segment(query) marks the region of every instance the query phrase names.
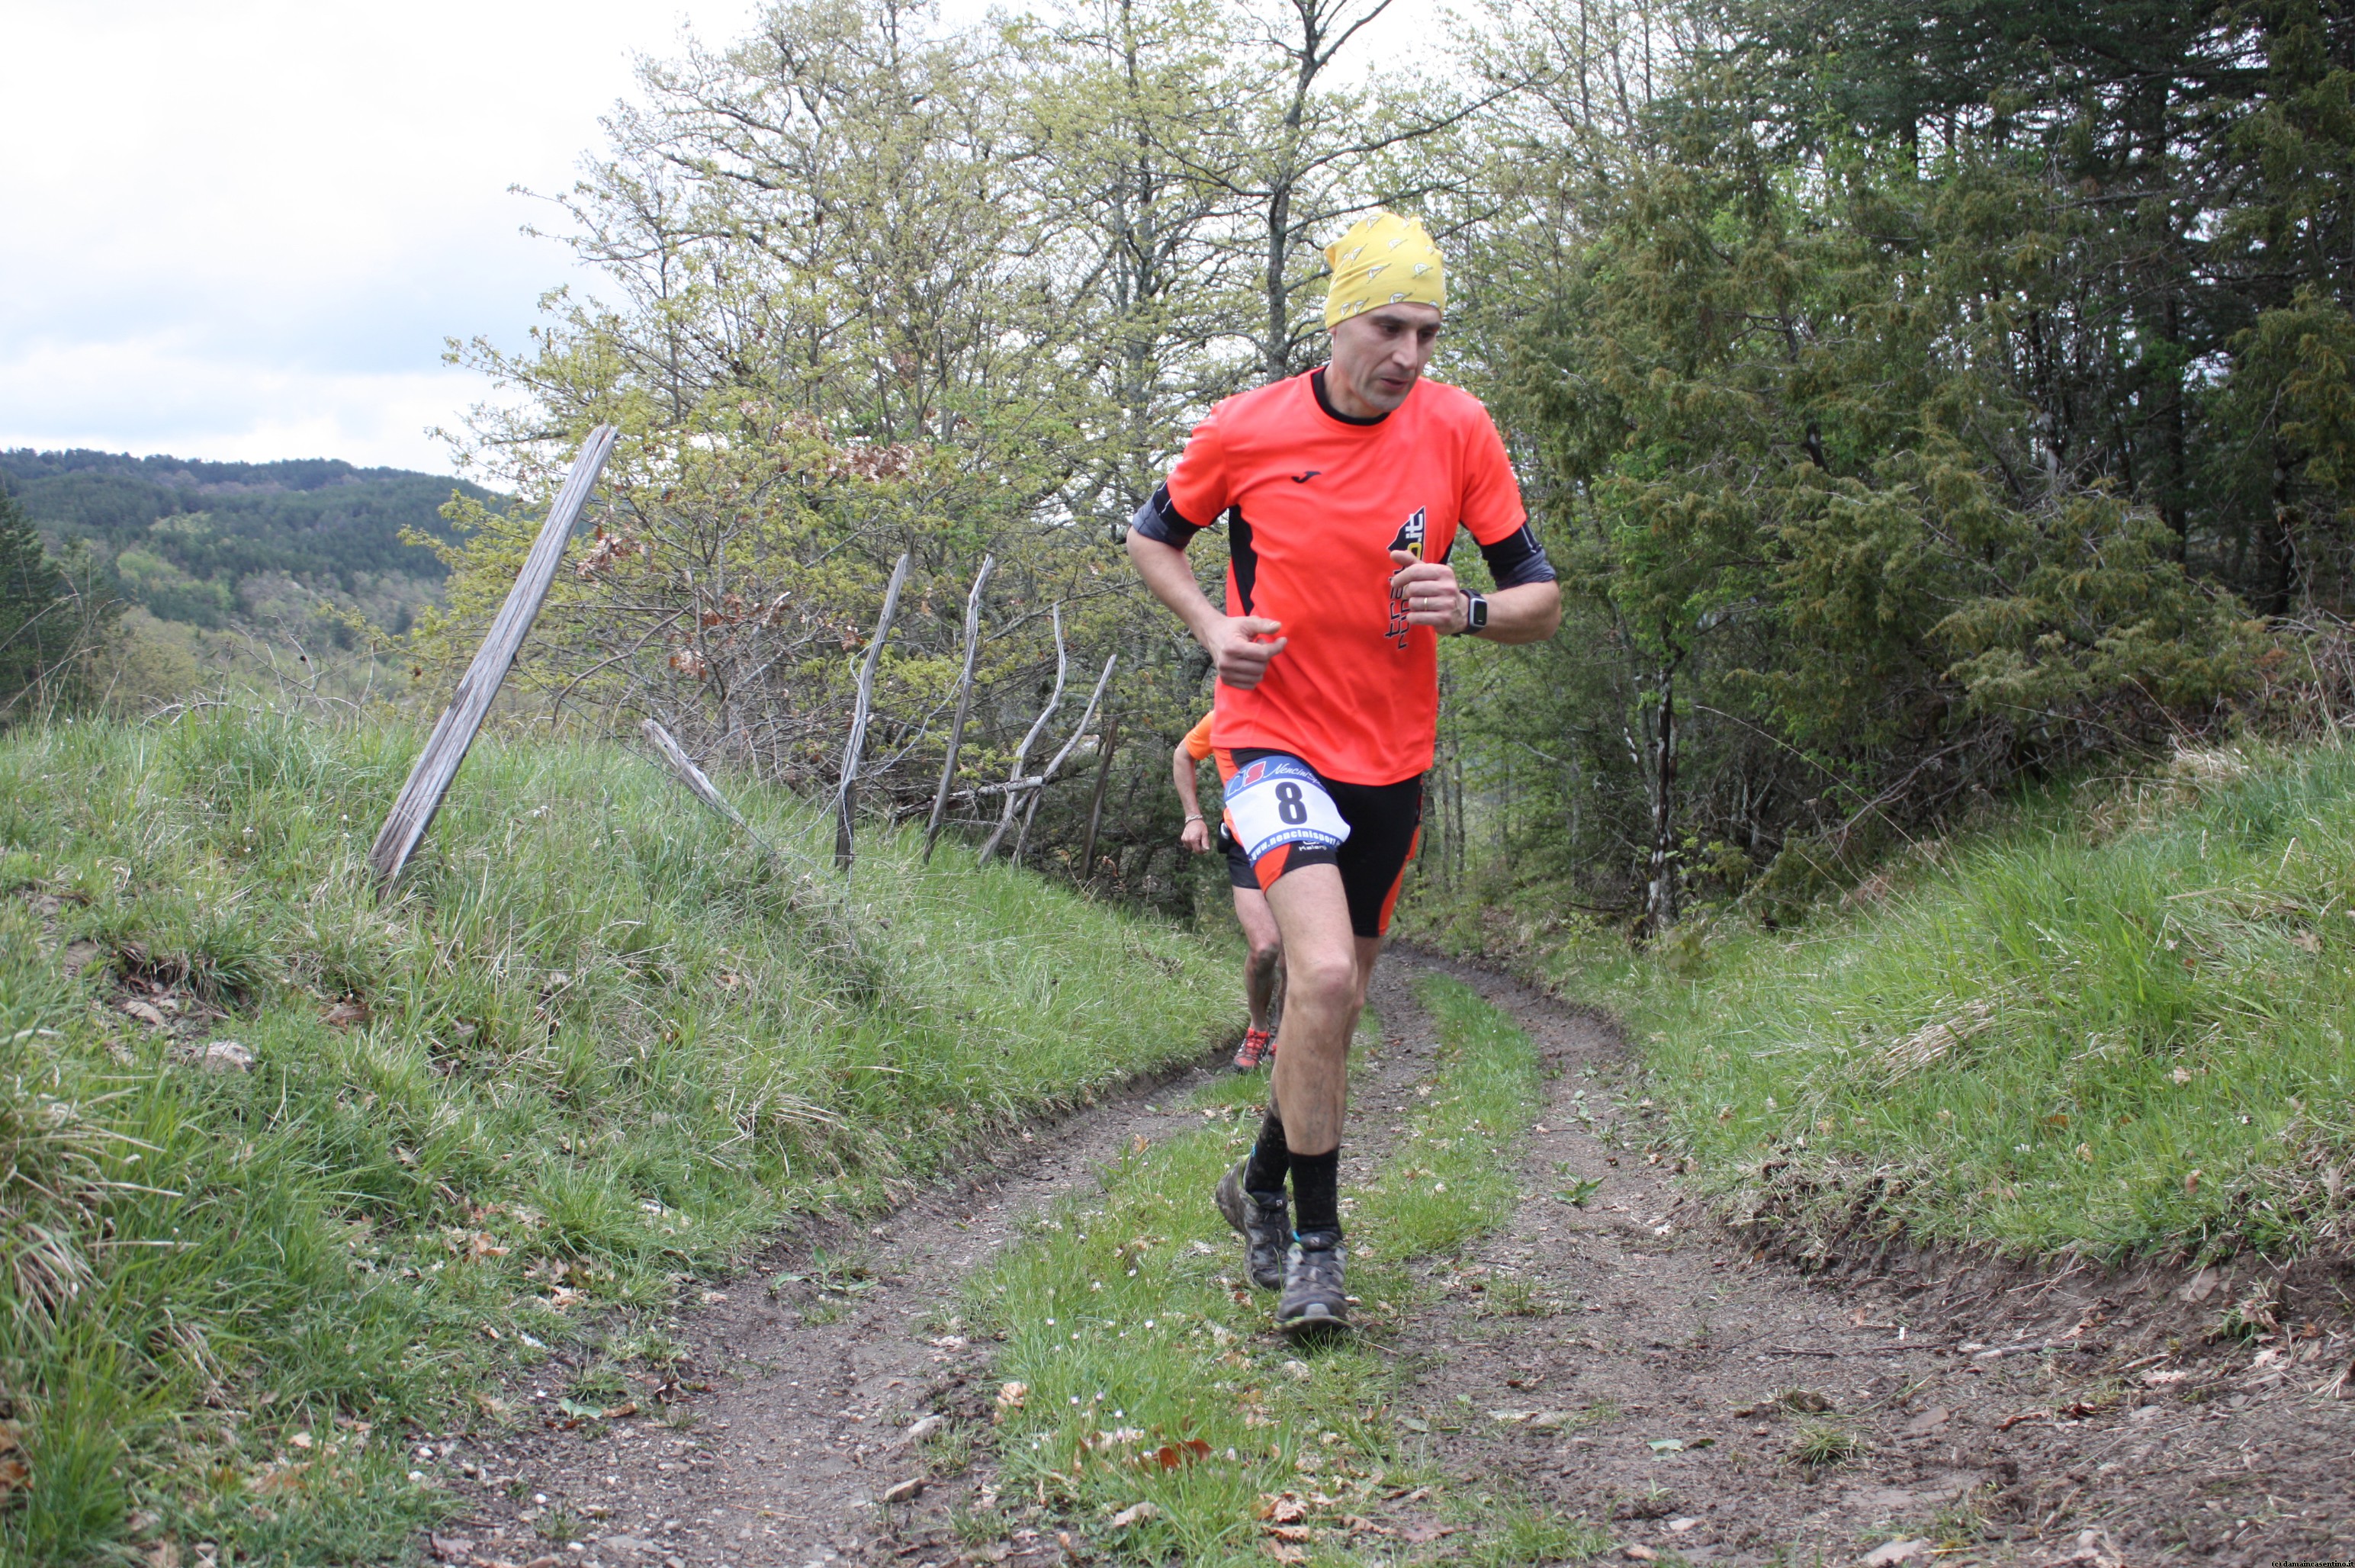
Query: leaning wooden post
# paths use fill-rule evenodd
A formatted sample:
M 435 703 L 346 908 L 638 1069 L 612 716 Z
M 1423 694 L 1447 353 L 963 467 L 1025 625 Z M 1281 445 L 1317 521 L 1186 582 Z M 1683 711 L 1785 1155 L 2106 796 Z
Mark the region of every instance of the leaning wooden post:
M 368 857 L 381 892 L 390 888 L 433 819 L 545 600 L 568 539 L 615 443 L 615 427 L 602 424 L 591 431 L 557 496 L 517 578 L 452 699 L 435 724 Z
M 1009 772 L 1001 819 L 977 855 L 977 864 L 986 864 L 992 857 L 1012 825 L 1020 802 L 1015 786 L 1023 777 L 1023 765 L 1028 752 L 1060 706 L 1067 675 L 1068 656 L 1060 624 L 1060 607 L 1059 603 L 1050 611 L 1058 658 L 1055 682 L 1049 700 L 1018 745 Z
M 670 766 L 678 778 L 698 799 L 741 830 L 766 846 L 767 842 L 723 795 L 670 733 L 651 717 L 642 720 L 641 733 Z
M 1117 740 L 1117 716 L 1107 714 L 1097 773 L 1093 788 L 1081 864 L 1082 880 L 1092 882 L 1093 875 L 1093 859 L 1112 757 Z
M 923 860 L 928 864 L 944 818 L 971 704 L 977 651 L 979 622 L 985 585 L 995 566 L 994 556 L 986 554 L 969 594 L 964 624 L 964 654 L 954 720 L 947 745 L 945 760 L 926 829 Z
M 848 871 L 853 860 L 853 822 L 857 780 L 871 705 L 874 682 L 882 652 L 893 622 L 900 593 L 911 564 L 911 555 L 904 552 L 894 567 L 874 635 L 860 669 L 851 731 L 847 744 L 836 804 L 837 829 L 835 854 L 837 869 Z
M 1027 805 L 1021 828 L 1013 855 L 1014 863 L 1019 864 L 1025 851 L 1031 826 L 1048 785 L 1082 738 L 1095 713 L 1116 663 L 1117 655 L 1109 656 L 1091 696 L 1088 705 L 1072 734 L 1042 772 Z

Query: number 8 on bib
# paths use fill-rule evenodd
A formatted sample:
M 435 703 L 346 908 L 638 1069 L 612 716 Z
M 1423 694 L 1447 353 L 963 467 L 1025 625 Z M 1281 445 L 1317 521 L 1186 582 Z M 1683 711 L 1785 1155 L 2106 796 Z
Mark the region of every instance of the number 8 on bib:
M 1348 838 L 1351 830 L 1315 772 L 1297 758 L 1279 755 L 1257 759 L 1239 770 L 1226 785 L 1225 808 L 1234 837 L 1252 863 L 1283 845 L 1333 850 Z

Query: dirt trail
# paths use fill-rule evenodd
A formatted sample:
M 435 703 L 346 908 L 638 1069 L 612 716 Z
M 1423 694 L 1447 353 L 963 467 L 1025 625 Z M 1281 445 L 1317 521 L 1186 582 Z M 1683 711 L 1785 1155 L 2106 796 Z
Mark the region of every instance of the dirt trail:
M 1522 1162 L 1524 1200 L 1511 1223 L 1440 1279 L 1445 1304 L 1422 1325 L 1428 1361 L 1400 1406 L 1431 1427 L 1450 1468 L 1518 1479 L 1535 1497 L 1610 1524 L 1619 1541 L 1695 1562 L 1853 1561 L 1881 1540 L 1956 1537 L 1976 1521 L 1979 1547 L 1939 1559 L 2139 1564 L 2163 1557 L 2235 1564 L 2355 1557 L 2355 1402 L 2314 1395 L 2355 1353 L 2346 1317 L 2257 1346 L 2169 1345 L 2186 1315 L 2172 1303 L 2120 1305 L 2129 1281 L 2085 1273 L 2060 1279 L 1966 1270 L 1945 1282 L 1909 1270 L 1861 1280 L 1809 1279 L 1712 1224 L 1642 1151 L 1641 1111 L 1616 1095 L 1624 1055 L 1612 1029 L 1486 971 L 1447 966 L 1519 1019 L 1561 1072 Z M 1810 1468 L 1789 1456 L 1809 1431 L 1859 1439 L 1857 1458 Z M 1600 1181 L 1582 1209 L 1561 1198 L 1582 1180 Z
M 1519 1019 L 1560 1072 L 1520 1165 L 1524 1199 L 1510 1224 L 1464 1258 L 1426 1271 L 1438 1296 L 1393 1339 L 1406 1360 L 1397 1415 L 1446 1468 L 1608 1523 L 1621 1547 L 1700 1563 L 1853 1562 L 1879 1540 L 1954 1534 L 1976 1519 L 1981 1543 L 1939 1560 L 2137 1564 L 2163 1556 L 2233 1564 L 2355 1557 L 2355 1403 L 2310 1393 L 2355 1352 L 2347 1319 L 2252 1347 L 2166 1346 L 2167 1314 L 2119 1308 L 2116 1285 L 2085 1275 L 1977 1288 L 1980 1276 L 1811 1279 L 1711 1225 L 1641 1152 L 1643 1107 L 1621 1104 L 1622 1050 L 1609 1029 L 1495 975 L 1399 952 L 1386 959 L 1372 997 L 1384 1033 L 1357 1074 L 1345 1182 L 1361 1184 L 1387 1155 L 1437 1046 L 1410 982 L 1434 966 L 1455 973 Z M 966 1186 L 925 1196 L 871 1230 L 777 1250 L 677 1326 L 687 1350 L 677 1388 L 692 1426 L 634 1418 L 437 1445 L 433 1460 L 477 1506 L 432 1543 L 444 1561 L 758 1568 L 854 1560 L 943 1565 L 961 1557 L 954 1510 L 986 1470 L 931 1483 L 883 1529 L 879 1497 L 925 1471 L 904 1430 L 925 1412 L 986 1416 L 988 1349 L 954 1332 L 958 1287 L 1038 1213 L 1133 1145 L 1202 1124 L 1179 1105 L 1214 1066 L 1032 1134 Z M 1856 1458 L 1811 1469 L 1787 1456 L 1808 1427 L 1860 1439 Z M 1007 1545 L 1032 1563 L 1063 1555 L 1054 1539 L 1027 1534 Z M 562 1517 L 580 1521 L 577 1546 L 551 1550 L 542 1532 Z M 520 1392 L 553 1409 L 563 1371 Z M 1600 1181 L 1582 1209 L 1556 1196 L 1583 1179 Z

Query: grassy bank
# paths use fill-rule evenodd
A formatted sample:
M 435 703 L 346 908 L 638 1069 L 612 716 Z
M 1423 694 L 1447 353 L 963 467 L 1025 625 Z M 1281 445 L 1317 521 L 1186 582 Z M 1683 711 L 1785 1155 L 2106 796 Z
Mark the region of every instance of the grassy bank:
M 1799 931 L 1768 932 L 1732 917 L 1683 932 L 1648 957 L 1593 931 L 1534 959 L 1558 990 L 1618 1011 L 1699 1179 L 1736 1204 L 1821 1237 L 1850 1226 L 2031 1254 L 2213 1256 L 2249 1249 L 2276 1256 L 2355 1251 L 2355 752 L 2274 754 L 2253 749 L 2186 755 L 2156 777 L 2089 786 L 2023 807 L 2009 826 L 1966 843 L 1924 845 Z
M 1517 1193 L 1500 1150 L 1523 1132 L 1540 1102 L 1539 1061 L 1526 1035 L 1458 982 L 1435 978 L 1422 992 L 1441 1027 L 1439 1079 L 1376 1182 L 1344 1199 L 1360 1338 L 1300 1349 L 1271 1331 L 1273 1297 L 1242 1282 L 1240 1244 L 1209 1202 L 1212 1185 L 1255 1136 L 1265 1082 L 1256 1077 L 1217 1084 L 1196 1099 L 1209 1125 L 1130 1154 L 1094 1193 L 1068 1204 L 970 1293 L 967 1314 L 1002 1336 L 998 1491 L 975 1529 L 983 1540 L 1032 1511 L 1082 1531 L 1118 1560 L 1220 1564 L 1391 1558 L 1404 1552 L 1401 1532 L 1383 1524 L 1407 1493 L 1428 1488 L 1406 1506 L 1477 1524 L 1474 1562 L 1555 1562 L 1603 1550 L 1608 1540 L 1577 1522 L 1484 1499 L 1455 1497 L 1419 1435 L 1392 1421 L 1391 1364 L 1364 1340 L 1401 1331 L 1423 1291 L 1410 1264 L 1458 1250 L 1508 1216 Z
M 23 1562 L 82 1562 L 148 1539 L 212 1546 L 218 1563 L 371 1558 L 440 1504 L 408 1475 L 403 1435 L 453 1424 L 500 1366 L 543 1357 L 599 1306 L 649 1307 L 791 1214 L 876 1207 L 933 1173 L 962 1141 L 1198 1053 L 1233 1022 L 1230 963 L 1192 939 L 955 853 L 921 869 L 904 842 L 869 838 L 846 904 L 830 875 L 802 879 L 700 809 L 655 767 L 616 749 L 479 745 L 397 900 L 374 901 L 362 858 L 417 743 L 408 731 L 331 728 L 264 712 L 217 709 L 155 729 L 59 728 L 0 741 L 0 1219 L 5 1227 L 0 1552 Z M 772 840 L 806 844 L 813 823 L 791 800 L 744 790 L 742 805 Z

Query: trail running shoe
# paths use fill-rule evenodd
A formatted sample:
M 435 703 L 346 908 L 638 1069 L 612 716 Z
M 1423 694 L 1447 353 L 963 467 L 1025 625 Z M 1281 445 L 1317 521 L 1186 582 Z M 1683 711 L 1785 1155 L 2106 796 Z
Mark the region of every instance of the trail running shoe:
M 1318 1331 L 1346 1330 L 1348 1304 L 1344 1284 L 1346 1252 L 1339 1232 L 1310 1232 L 1295 1238 L 1286 1256 L 1283 1289 L 1275 1315 L 1278 1328 L 1295 1338 Z
M 1282 1193 L 1270 1197 L 1244 1191 L 1242 1183 L 1250 1157 L 1248 1154 L 1220 1179 L 1214 1199 L 1221 1214 L 1247 1242 L 1247 1271 L 1253 1284 L 1264 1289 L 1281 1289 L 1284 1284 L 1286 1249 L 1292 1237 L 1288 1204 Z
M 1248 1028 L 1231 1063 L 1237 1072 L 1252 1072 L 1264 1061 L 1272 1062 L 1274 1052 L 1273 1037 L 1270 1031 Z

